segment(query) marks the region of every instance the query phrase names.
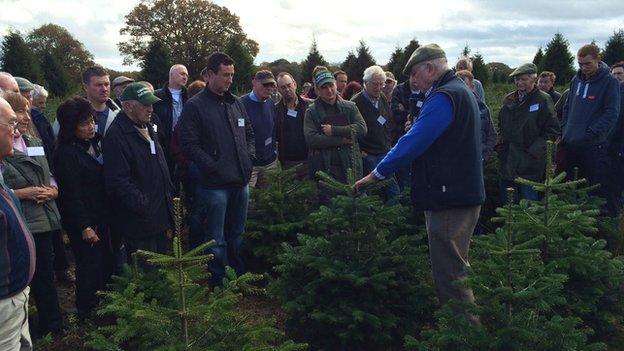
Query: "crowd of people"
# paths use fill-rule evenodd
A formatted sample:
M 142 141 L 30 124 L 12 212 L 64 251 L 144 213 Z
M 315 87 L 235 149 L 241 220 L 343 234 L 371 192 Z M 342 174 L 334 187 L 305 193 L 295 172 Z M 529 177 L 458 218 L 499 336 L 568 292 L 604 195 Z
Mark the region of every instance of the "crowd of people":
M 461 58 L 451 70 L 444 50 L 434 43 L 415 49 L 402 73 L 409 79 L 399 85 L 394 75 L 378 66 L 367 67 L 362 77 L 348 77 L 344 71 L 333 72 L 320 65 L 312 71 L 313 83 L 304 83 L 301 92 L 291 73 L 260 69 L 252 79 L 252 90 L 239 98 L 230 91 L 236 63 L 220 51 L 209 56 L 200 79 L 188 84 L 189 75 L 185 65 L 177 64 L 170 69 L 167 83 L 161 88 L 120 75 L 111 81 L 108 72 L 100 66 L 87 67 L 82 76 L 84 94 L 61 102 L 52 125 L 44 115 L 47 93 L 43 87 L 0 71 L 0 229 L 0 350 L 32 349 L 28 320 L 28 300 L 31 291 L 38 311 L 38 334 L 63 335 L 64 325 L 54 280 L 71 280 L 62 235 L 66 232 L 75 260 L 76 309 L 79 318 L 90 318 L 99 302 L 97 293 L 138 249 L 166 253 L 174 226 L 173 197 L 184 191 L 184 200 L 190 209 L 188 240 L 191 248 L 214 239 L 213 259 L 209 264 L 211 286 L 221 285 L 227 265 L 240 274 L 246 270 L 240 254 L 249 202 L 249 187 L 268 188 L 267 171 L 297 166 L 297 178 L 315 180 L 316 171 L 324 171 L 340 181 L 347 181 L 349 170 L 361 178 L 353 188 L 366 191 L 366 184 L 389 178 L 382 192 L 386 202 L 396 201 L 402 190 L 411 188 L 412 207 L 425 213 L 434 280 L 441 304 L 451 299 L 474 301 L 471 290 L 452 283 L 465 276 L 470 241 L 485 198 L 483 164 L 495 154 L 499 157 L 500 189 L 515 187 L 520 198 L 538 201 L 539 195 L 530 187 L 513 182 L 518 177 L 536 181 L 544 180 L 547 141 L 558 141 L 558 167 L 572 175 L 574 168 L 592 184 L 601 184 L 595 193 L 606 200 L 604 212 L 616 216 L 621 202 L 624 147 L 624 61 L 609 68 L 600 59 L 599 49 L 593 44 L 584 45 L 577 53 L 579 69 L 564 94 L 554 91 L 555 74 L 539 71 L 533 63 L 521 65 L 511 73 L 516 89 L 504 98 L 495 129 L 481 82 L 473 77 L 471 59 Z M 328 201 L 331 194 L 320 192 L 320 202 Z M 352 158 L 354 148 L 362 157 Z

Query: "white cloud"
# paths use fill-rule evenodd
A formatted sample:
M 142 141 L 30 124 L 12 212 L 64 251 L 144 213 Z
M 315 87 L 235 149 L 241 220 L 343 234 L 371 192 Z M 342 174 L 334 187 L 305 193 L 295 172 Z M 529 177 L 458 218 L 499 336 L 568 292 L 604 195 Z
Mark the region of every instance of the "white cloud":
M 615 29 L 623 27 L 624 17 L 620 0 L 574 1 L 551 0 L 547 2 L 535 0 L 511 1 L 481 0 L 437 0 L 433 2 L 394 0 L 317 0 L 313 1 L 287 0 L 252 1 L 246 0 L 215 0 L 217 4 L 225 6 L 240 17 L 243 30 L 261 46 L 256 63 L 284 58 L 291 61 L 300 61 L 308 54 L 313 35 L 317 40 L 319 49 L 329 62 L 342 62 L 350 49 L 354 51 L 360 39 L 364 39 L 378 63 L 385 64 L 396 46 L 404 46 L 414 37 L 422 43 L 436 42 L 446 49 L 449 58 L 456 58 L 466 43 L 475 51 L 481 51 L 486 61 L 504 62 L 512 66 L 531 60 L 538 46 L 545 46 L 555 32 L 561 31 L 570 42 L 572 51 L 594 39 L 602 46 Z M 115 69 L 125 69 L 116 44 L 123 39 L 118 32 L 124 25 L 124 17 L 137 4 L 138 0 L 95 1 L 47 0 L 34 1 L 0 0 L 0 36 L 10 28 L 25 32 L 49 22 L 64 26 L 94 54 L 96 61 Z

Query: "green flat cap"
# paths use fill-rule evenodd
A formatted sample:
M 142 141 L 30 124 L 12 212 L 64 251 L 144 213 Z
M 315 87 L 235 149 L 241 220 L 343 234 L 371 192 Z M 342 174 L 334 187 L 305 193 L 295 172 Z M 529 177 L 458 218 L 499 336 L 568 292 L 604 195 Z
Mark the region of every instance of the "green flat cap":
M 27 79 L 20 77 L 14 77 L 18 84 L 18 89 L 19 87 L 20 92 L 26 92 L 34 90 L 34 85 Z
M 413 66 L 419 63 L 435 59 L 442 58 L 446 58 L 445 52 L 436 44 L 428 44 L 418 48 L 413 52 L 408 61 L 403 71 L 404 76 L 409 76 Z
M 528 74 L 536 74 L 537 72 L 537 68 L 535 64 L 531 63 L 525 63 L 514 70 L 509 76 L 510 77 L 514 77 L 519 75 Z
M 151 105 L 161 100 L 153 94 L 149 88 L 143 84 L 139 82 L 135 82 L 128 85 L 121 96 L 119 101 L 130 101 L 134 100 L 139 102 L 144 105 Z

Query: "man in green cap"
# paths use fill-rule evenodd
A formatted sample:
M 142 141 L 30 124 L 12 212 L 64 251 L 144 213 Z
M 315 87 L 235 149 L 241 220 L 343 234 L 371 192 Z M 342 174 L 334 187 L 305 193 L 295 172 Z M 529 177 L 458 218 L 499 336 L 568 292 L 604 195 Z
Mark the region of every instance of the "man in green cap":
M 428 235 L 433 275 L 439 300 L 443 304 L 452 299 L 467 302 L 474 302 L 472 290 L 455 284 L 454 281 L 465 278 L 470 240 L 479 216 L 480 208 L 485 199 L 481 155 L 480 113 L 475 96 L 464 83 L 449 69 L 445 53 L 437 44 L 429 44 L 416 49 L 410 58 L 403 72 L 418 90 L 425 92 L 425 100 L 411 128 L 388 153 L 372 172 L 354 184 L 356 192 L 367 184 L 389 177 L 400 167 L 412 164 L 412 204 L 416 210 L 424 210 Z
M 355 147 L 359 151 L 357 138 L 365 136 L 367 132 L 366 124 L 355 103 L 337 98 L 336 89 L 336 81 L 331 72 L 322 66 L 317 66 L 313 73 L 315 89 L 318 97 L 306 111 L 304 121 L 304 134 L 309 150 L 309 166 L 312 179 L 316 179 L 315 175 L 316 171 L 324 171 L 343 182 L 347 180 L 347 170 L 354 168 L 358 174 L 362 174 L 362 160 L 358 156 L 356 165 L 351 165 L 351 147 Z M 353 139 L 351 133 L 352 129 L 355 133 Z
M 549 95 L 537 88 L 537 66 L 531 63 L 527 63 L 520 66 L 509 75 L 514 78 L 517 90 L 507 95 L 504 99 L 498 118 L 499 141 L 497 147 L 499 163 L 501 203 L 506 201 L 506 188 L 512 187 L 516 189 L 518 199 L 538 200 L 538 194 L 532 187 L 515 183 L 514 179 L 521 177 L 538 182 L 542 182 L 545 174 L 546 140 L 556 140 L 560 133 L 560 129 L 553 103 Z
M 124 241 L 128 256 L 140 249 L 164 253 L 167 246 L 167 234 L 173 228 L 174 222 L 173 218 L 172 185 L 164 153 L 150 122 L 154 103 L 160 101 L 146 85 L 139 83 L 131 83 L 126 88 L 120 98 L 123 110 L 118 114 L 108 130 L 102 144 L 105 183 L 109 199 L 113 204 L 114 217 L 117 222 L 116 228 Z

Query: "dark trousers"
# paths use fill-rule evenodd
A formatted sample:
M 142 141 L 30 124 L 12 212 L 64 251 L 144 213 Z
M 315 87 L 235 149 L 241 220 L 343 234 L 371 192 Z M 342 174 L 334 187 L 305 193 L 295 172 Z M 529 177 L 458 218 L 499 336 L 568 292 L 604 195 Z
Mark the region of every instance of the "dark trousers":
M 36 266 L 33 278 L 31 284 L 31 292 L 36 304 L 39 323 L 38 328 L 40 335 L 44 335 L 48 333 L 61 333 L 63 328 L 63 321 L 59 304 L 57 290 L 54 282 L 53 261 L 54 263 L 53 240 L 53 236 L 58 234 L 57 231 L 47 231 L 49 232 L 33 233 L 36 247 Z
M 209 282 L 211 286 L 222 286 L 226 266 L 232 267 L 238 274 L 242 274 L 244 270 L 243 262 L 240 254 L 247 215 L 249 196 L 249 186 L 220 189 L 207 189 L 197 185 L 195 196 L 195 205 L 190 223 L 190 244 L 193 248 L 212 239 L 217 243 L 210 249 L 215 258 L 208 263 L 211 274 Z
M 143 238 L 124 238 L 126 252 L 127 252 L 128 263 L 131 264 L 132 254 L 139 250 L 149 251 L 159 253 L 166 253 L 168 244 L 168 242 L 165 232 Z
M 116 267 L 109 235 L 98 232 L 100 236 L 100 241 L 93 244 L 88 243 L 82 239 L 82 232 L 75 232 L 69 233 L 69 237 L 73 253 L 75 257 L 76 273 L 76 289 L 75 293 L 76 299 L 75 303 L 79 315 L 87 315 L 99 304 L 99 298 L 96 292 L 104 289 Z
M 600 187 L 592 193 L 607 201 L 603 209 L 609 216 L 617 216 L 617 207 L 618 197 L 614 188 L 613 170 L 611 168 L 612 162 L 611 158 L 608 154 L 606 144 L 599 145 L 580 148 L 566 146 L 566 171 L 569 178 L 573 177 L 575 167 L 578 167 L 579 173 L 579 178 L 587 178 L 589 185 L 600 184 Z
M 52 240 L 54 255 L 54 264 L 53 262 L 54 271 L 61 272 L 65 271 L 69 268 L 69 264 L 66 253 L 65 248 L 65 244 L 64 244 L 62 231 L 55 231 L 55 233 L 58 233 L 53 236 Z

